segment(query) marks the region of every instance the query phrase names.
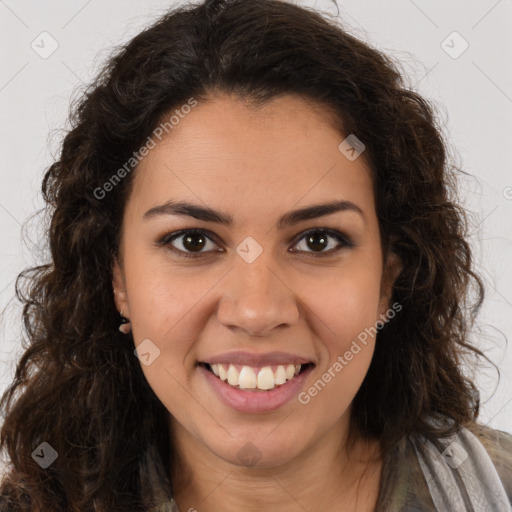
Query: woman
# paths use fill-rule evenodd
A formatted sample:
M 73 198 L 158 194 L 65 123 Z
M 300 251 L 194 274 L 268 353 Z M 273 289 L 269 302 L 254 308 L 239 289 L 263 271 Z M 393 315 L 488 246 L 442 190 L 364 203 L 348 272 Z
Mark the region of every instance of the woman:
M 310 10 L 277 0 L 217 1 L 174 9 L 136 37 L 111 59 L 76 109 L 73 128 L 64 140 L 60 157 L 46 173 L 42 189 L 49 208 L 51 263 L 23 272 L 17 286 L 30 345 L 18 364 L 15 380 L 3 397 L 4 422 L 0 440 L 12 464 L 1 486 L 1 510 L 108 511 L 168 510 L 193 511 L 287 511 L 512 510 L 512 435 L 478 424 L 479 392 L 461 369 L 464 355 L 485 356 L 468 342 L 468 331 L 483 299 L 483 285 L 473 268 L 463 210 L 450 199 L 453 185 L 442 136 L 429 103 L 405 87 L 392 61 Z M 473 285 L 477 293 L 476 304 L 466 300 Z

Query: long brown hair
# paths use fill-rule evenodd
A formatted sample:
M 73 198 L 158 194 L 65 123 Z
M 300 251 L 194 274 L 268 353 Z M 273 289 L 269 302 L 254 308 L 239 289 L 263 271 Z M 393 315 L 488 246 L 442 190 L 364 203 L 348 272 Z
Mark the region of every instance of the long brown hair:
M 297 94 L 328 107 L 338 120 L 341 135 L 355 134 L 367 147 L 362 155 L 371 170 L 383 248 L 397 252 L 405 266 L 394 286 L 392 301 L 401 304 L 401 312 L 379 331 L 373 361 L 353 403 L 352 429 L 365 437 L 379 439 L 384 453 L 399 439 L 413 431 L 435 437 L 476 421 L 479 408 L 479 392 L 461 368 L 465 355 L 485 356 L 468 342 L 469 329 L 484 297 L 483 284 L 473 268 L 465 213 L 455 199 L 456 168 L 447 162 L 447 148 L 432 105 L 406 86 L 394 60 L 352 36 L 339 25 L 311 9 L 276 0 L 215 0 L 173 9 L 115 53 L 76 105 L 57 161 L 46 172 L 42 186 L 49 222 L 48 237 L 52 260 L 19 274 L 15 291 L 23 306 L 24 338 L 28 346 L 16 366 L 15 378 L 0 402 L 4 416 L 0 444 L 11 464 L 0 490 L 0 511 L 143 511 L 147 504 L 141 493 L 141 480 L 146 472 L 144 455 L 150 447 L 160 453 L 167 468 L 173 454 L 168 438 L 167 412 L 146 381 L 132 347 L 118 331 L 119 317 L 113 300 L 111 263 L 117 253 L 124 206 L 136 168 L 111 188 L 106 199 L 98 191 L 152 133 L 161 118 L 193 97 L 200 102 L 216 89 L 261 104 L 281 94 Z M 44 441 L 57 451 L 59 457 L 45 470 L 30 455 Z M 454 421 L 433 426 L 430 417 Z

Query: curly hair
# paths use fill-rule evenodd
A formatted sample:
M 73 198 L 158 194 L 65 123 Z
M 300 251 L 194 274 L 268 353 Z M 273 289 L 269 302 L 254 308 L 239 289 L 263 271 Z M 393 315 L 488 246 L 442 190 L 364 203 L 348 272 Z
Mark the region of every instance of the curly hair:
M 136 168 L 109 191 L 108 201 L 95 194 L 147 139 L 163 117 L 193 96 L 200 103 L 217 90 L 260 105 L 283 94 L 295 94 L 324 106 L 334 114 L 340 134 L 354 134 L 367 146 L 362 156 L 371 172 L 383 249 L 397 253 L 404 266 L 394 285 L 392 299 L 403 307 L 399 315 L 380 330 L 371 366 L 353 401 L 351 432 L 379 440 L 384 453 L 409 432 L 418 432 L 430 438 L 449 434 L 477 420 L 480 401 L 477 389 L 462 368 L 466 356 L 487 357 L 469 342 L 469 333 L 484 296 L 483 282 L 473 267 L 466 214 L 455 199 L 456 167 L 448 164 L 447 147 L 432 104 L 406 86 L 394 60 L 349 34 L 336 22 L 311 9 L 276 0 L 208 0 L 202 4 L 174 7 L 111 56 L 95 80 L 72 107 L 71 124 L 60 149 L 58 159 L 47 169 L 41 186 L 48 216 L 49 263 L 21 271 L 16 282 L 16 295 L 23 305 L 24 352 L 17 363 L 14 380 L 3 395 L 0 404 L 4 416 L 0 444 L 11 462 L 0 489 L 0 510 L 19 511 L 37 510 L 82 511 L 147 510 L 140 486 L 145 473 L 143 454 L 151 447 L 158 449 L 167 468 L 173 456 L 166 410 L 147 383 L 133 349 L 118 330 L 118 315 L 112 292 L 112 263 L 118 252 L 123 212 Z M 51 466 L 43 470 L 30 455 L 45 440 L 60 454 Z M 450 422 L 429 423 L 431 417 Z

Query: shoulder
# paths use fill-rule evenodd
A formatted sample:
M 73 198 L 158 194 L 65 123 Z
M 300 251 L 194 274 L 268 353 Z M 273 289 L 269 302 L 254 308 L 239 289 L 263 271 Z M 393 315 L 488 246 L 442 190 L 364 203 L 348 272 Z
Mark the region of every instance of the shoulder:
M 512 435 L 476 423 L 468 425 L 458 425 L 453 434 L 441 436 L 420 434 L 412 436 L 411 441 L 435 507 L 442 510 L 471 510 L 485 504 L 487 510 L 510 512 L 512 500 Z M 444 420 L 432 420 L 433 425 L 446 422 Z M 451 423 L 451 419 L 445 418 Z
M 511 504 L 512 504 L 512 434 L 477 423 L 474 423 L 465 427 L 478 439 L 478 441 L 482 444 L 493 463 L 499 476 L 503 486 Z

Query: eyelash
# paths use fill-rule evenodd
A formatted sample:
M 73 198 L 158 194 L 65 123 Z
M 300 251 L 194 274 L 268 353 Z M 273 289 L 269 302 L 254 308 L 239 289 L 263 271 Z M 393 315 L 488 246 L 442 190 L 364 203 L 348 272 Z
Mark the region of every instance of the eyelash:
M 199 258 L 211 251 L 196 253 L 186 252 L 172 246 L 171 242 L 184 236 L 190 234 L 199 234 L 204 236 L 209 240 L 215 243 L 216 236 L 208 230 L 200 229 L 189 229 L 167 234 L 158 241 L 157 245 L 166 247 L 175 253 L 180 257 L 188 258 L 192 259 Z M 309 235 L 316 233 L 324 234 L 334 238 L 341 244 L 339 246 L 326 252 L 303 251 L 299 251 L 314 255 L 316 257 L 324 257 L 332 255 L 344 248 L 352 248 L 357 245 L 350 237 L 336 230 L 328 228 L 313 228 L 304 232 L 294 245 L 296 245 Z

